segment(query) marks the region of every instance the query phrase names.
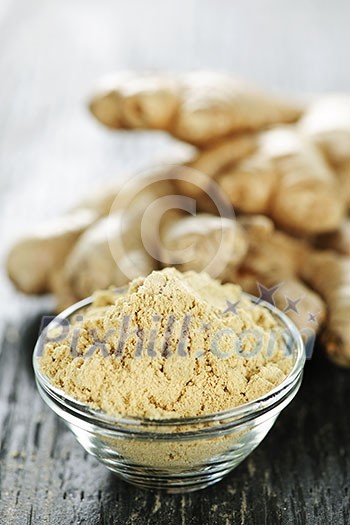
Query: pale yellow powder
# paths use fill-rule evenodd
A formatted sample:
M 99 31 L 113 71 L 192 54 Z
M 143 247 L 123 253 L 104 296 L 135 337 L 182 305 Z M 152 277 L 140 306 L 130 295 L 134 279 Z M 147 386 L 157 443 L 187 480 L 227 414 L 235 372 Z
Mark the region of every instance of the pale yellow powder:
M 73 323 L 65 340 L 47 343 L 40 361 L 40 367 L 51 383 L 76 399 L 115 417 L 123 415 L 158 419 L 173 417 L 191 417 L 217 412 L 254 400 L 280 384 L 290 371 L 292 360 L 286 353 L 282 335 L 282 329 L 267 309 L 251 302 L 242 295 L 239 287 L 231 284 L 222 285 L 205 274 L 190 272 L 182 274 L 171 267 L 131 282 L 122 293 L 100 292 L 96 294 L 93 304 L 84 311 L 79 313 L 82 317 Z M 229 306 L 238 302 L 236 306 L 225 313 Z M 125 345 L 121 344 L 124 332 Z

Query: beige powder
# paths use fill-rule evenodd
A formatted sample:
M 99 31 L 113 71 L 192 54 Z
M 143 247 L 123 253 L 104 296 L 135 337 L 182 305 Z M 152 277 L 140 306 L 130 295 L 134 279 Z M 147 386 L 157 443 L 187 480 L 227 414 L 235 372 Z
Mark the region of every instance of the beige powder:
M 40 360 L 40 368 L 53 385 L 62 389 L 69 395 L 112 416 L 122 415 L 153 418 L 186 417 L 203 415 L 223 410 L 254 400 L 280 384 L 290 371 L 292 360 L 285 352 L 281 328 L 266 308 L 253 303 L 243 296 L 239 287 L 231 284 L 222 285 L 205 274 L 190 272 L 182 274 L 171 267 L 131 282 L 122 293 L 97 292 L 92 305 L 81 313 L 81 317 L 75 320 L 64 340 L 47 342 Z

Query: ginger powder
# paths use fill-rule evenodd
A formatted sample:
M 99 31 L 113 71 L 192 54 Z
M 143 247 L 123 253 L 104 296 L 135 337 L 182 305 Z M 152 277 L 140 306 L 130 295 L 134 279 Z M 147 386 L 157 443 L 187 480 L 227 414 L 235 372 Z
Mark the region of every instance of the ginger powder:
M 249 300 L 235 284 L 221 284 L 207 275 L 193 272 L 181 273 L 173 268 L 167 268 L 161 271 L 155 271 L 145 278 L 134 279 L 124 290 L 96 292 L 91 305 L 73 318 L 69 327 L 59 335 L 48 332 L 40 361 L 40 368 L 52 384 L 78 400 L 115 417 L 124 416 L 145 417 L 154 419 L 192 417 L 214 413 L 249 402 L 267 393 L 283 381 L 290 371 L 292 360 L 283 341 L 283 329 L 266 308 Z

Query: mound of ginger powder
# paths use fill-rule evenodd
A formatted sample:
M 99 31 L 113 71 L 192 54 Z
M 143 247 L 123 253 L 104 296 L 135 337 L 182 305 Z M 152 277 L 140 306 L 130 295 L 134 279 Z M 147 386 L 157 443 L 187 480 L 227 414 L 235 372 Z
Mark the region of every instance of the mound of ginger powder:
M 291 370 L 292 361 L 283 338 L 283 329 L 266 308 L 249 300 L 235 284 L 221 284 L 206 274 L 191 272 L 181 273 L 172 267 L 159 271 L 155 271 L 145 278 L 137 278 L 123 289 L 96 292 L 91 305 L 73 316 L 68 330 L 62 331 L 62 338 L 48 331 L 40 360 L 41 371 L 55 387 L 62 389 L 66 394 L 110 416 L 130 416 L 156 419 L 192 417 L 214 413 L 252 401 L 267 393 L 281 383 Z

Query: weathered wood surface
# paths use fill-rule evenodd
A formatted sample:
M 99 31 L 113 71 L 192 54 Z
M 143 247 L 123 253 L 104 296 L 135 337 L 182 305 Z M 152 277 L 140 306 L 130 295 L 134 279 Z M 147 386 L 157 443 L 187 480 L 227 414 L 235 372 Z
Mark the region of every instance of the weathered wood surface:
M 118 68 L 163 68 L 180 70 L 198 66 L 236 71 L 266 86 L 300 93 L 327 90 L 350 90 L 348 62 L 350 4 L 344 0 L 336 2 L 295 0 L 287 13 L 286 4 L 273 0 L 223 1 L 219 3 L 194 0 L 140 2 L 78 0 L 74 1 L 3 0 L 0 4 L 0 253 L 2 260 L 11 243 L 25 228 L 70 206 L 82 191 L 88 192 L 95 182 L 119 176 L 150 163 L 171 146 L 171 141 L 160 134 L 113 135 L 93 122 L 84 108 L 84 100 L 99 75 Z M 73 437 L 44 406 L 36 392 L 31 365 L 31 354 L 37 333 L 41 314 L 50 311 L 50 298 L 26 298 L 15 292 L 7 280 L 2 266 L 0 277 L 0 326 L 1 334 L 0 367 L 0 524 L 148 524 L 312 524 L 349 524 L 350 478 L 349 442 L 350 430 L 349 411 L 350 389 L 349 372 L 335 368 L 320 356 L 308 362 L 302 391 L 280 417 L 272 431 L 258 449 L 223 482 L 205 491 L 184 496 L 171 496 L 138 490 L 118 480 L 80 449 Z

